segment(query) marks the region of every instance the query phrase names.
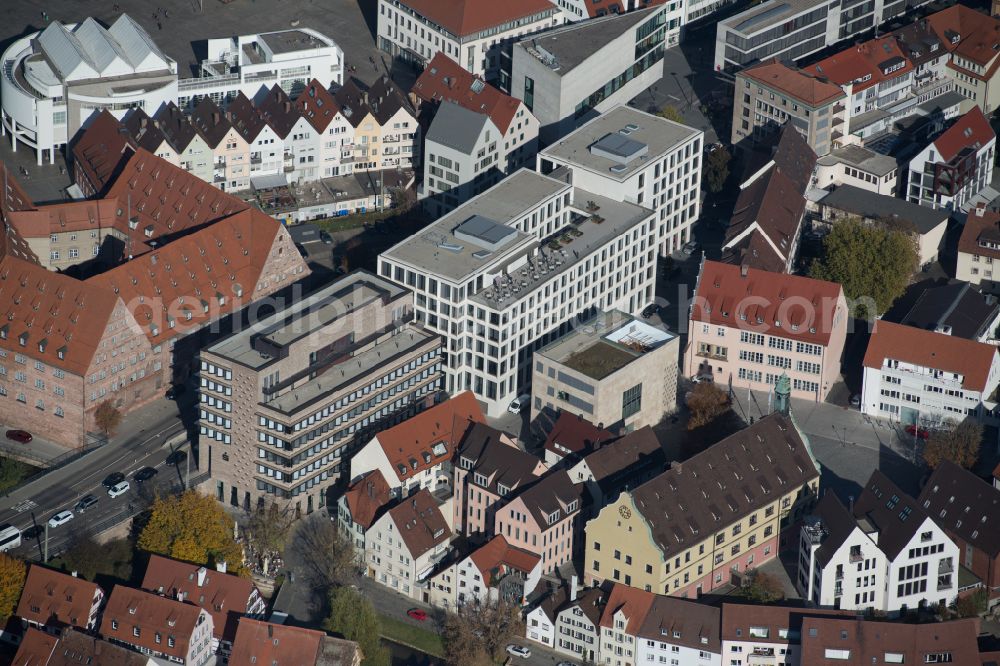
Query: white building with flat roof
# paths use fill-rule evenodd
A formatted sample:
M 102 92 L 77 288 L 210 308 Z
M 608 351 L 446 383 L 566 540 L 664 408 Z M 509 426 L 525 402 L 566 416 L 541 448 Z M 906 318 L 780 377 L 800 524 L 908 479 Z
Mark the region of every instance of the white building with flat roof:
M 702 131 L 626 106 L 618 106 L 599 116 L 544 150 L 536 159 L 540 173 L 558 172 L 558 176 L 575 187 L 590 192 L 600 192 L 604 197 L 649 208 L 655 212 L 653 244 L 663 256 L 679 250 L 691 239 L 691 229 L 700 212 L 699 192 L 701 180 L 703 135 Z M 625 308 L 629 312 L 635 312 L 636 308 Z
M 449 394 L 471 389 L 486 406 L 489 416 L 502 414 L 530 380 L 532 352 L 574 328 L 577 318 L 599 309 L 637 311 L 654 298 L 656 221 L 652 211 L 629 201 L 617 201 L 579 188 L 562 179 L 522 169 L 379 256 L 378 275 L 413 290 L 416 321 L 447 339 L 446 388 Z

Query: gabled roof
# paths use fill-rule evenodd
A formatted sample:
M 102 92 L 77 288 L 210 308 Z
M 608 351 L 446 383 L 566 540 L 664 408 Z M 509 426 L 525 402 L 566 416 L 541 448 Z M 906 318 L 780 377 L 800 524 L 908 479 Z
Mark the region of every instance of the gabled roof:
M 885 218 L 891 219 L 903 226 L 910 227 L 913 232 L 921 235 L 931 233 L 947 223 L 951 211 L 944 209 L 933 209 L 892 196 L 878 193 L 851 185 L 839 185 L 821 199 L 819 204 L 874 220 Z
M 161 653 L 182 661 L 186 657 L 192 635 L 204 613 L 206 622 L 212 622 L 211 617 L 198 606 L 119 585 L 115 585 L 104 609 L 99 633 L 102 637 Z M 174 638 L 174 647 L 170 646 L 164 636 Z M 155 641 L 157 636 L 161 638 L 160 642 Z M 135 636 L 136 627 L 140 635 Z
M 26 630 L 12 662 L 10 666 L 48 666 L 54 656 L 59 637 L 29 626 Z
M 295 104 L 299 111 L 319 133 L 324 133 L 340 109 L 333 96 L 317 79 L 312 79 L 296 100 Z
M 368 104 L 375 119 L 383 126 L 401 109 L 413 116 L 413 110 L 405 93 L 387 76 L 383 75 L 368 89 Z
M 827 564 L 840 547 L 858 526 L 857 521 L 834 493 L 827 491 L 817 505 L 814 514 L 821 522 L 826 533 L 820 547 L 816 553 L 816 559 L 823 565 Z
M 1000 213 L 984 209 L 974 209 L 969 211 L 958 244 L 958 252 L 1000 259 Z
M 103 109 L 82 133 L 76 138 L 72 149 L 75 165 L 81 169 L 98 194 L 102 194 L 114 180 L 127 160 L 132 154 L 130 137 L 127 129 L 107 110 Z
M 469 110 L 450 101 L 444 101 L 440 105 L 430 125 L 425 138 L 427 142 L 441 145 L 455 150 L 462 154 L 474 155 L 477 144 L 480 138 L 492 123 L 487 115 Z
M 740 266 L 711 261 L 704 261 L 691 314 L 692 320 L 782 337 L 815 344 L 828 345 L 833 330 L 837 303 L 842 293 L 840 284 L 799 276 L 763 271 L 749 267 L 744 276 Z M 784 301 L 793 298 L 812 307 L 786 307 Z M 785 312 L 786 320 L 780 321 L 777 314 Z
M 878 532 L 877 541 L 879 548 L 890 560 L 894 560 L 923 525 L 928 516 L 915 500 L 904 492 L 879 470 L 875 469 L 854 505 L 853 514 L 856 519 L 867 519 Z
M 885 360 L 890 359 L 962 375 L 962 387 L 971 391 L 985 391 L 990 371 L 998 352 L 995 346 L 967 339 L 894 323 L 879 319 L 874 326 L 864 358 L 864 366 L 876 369 L 882 368 Z
M 663 595 L 654 595 L 654 600 L 636 635 L 641 638 L 654 640 L 717 654 L 721 652 L 720 630 L 721 626 L 721 613 L 720 608 L 676 597 Z
M 1000 490 L 986 482 L 976 475 L 949 461 L 945 461 L 936 468 L 917 499 L 921 506 L 941 528 L 975 548 L 985 552 L 991 560 L 1000 555 Z
M 951 335 L 974 340 L 984 336 L 993 337 L 995 332 L 989 329 L 990 325 L 1000 317 L 1000 304 L 992 298 L 988 298 L 971 283 L 955 280 L 943 285 L 928 287 L 921 292 L 913 306 L 900 321 L 901 324 L 929 330 L 937 330 L 941 327 L 948 327 Z
M 267 124 L 258 109 L 249 98 L 240 91 L 235 98 L 229 102 L 226 113 L 232 125 L 248 144 L 254 142 L 260 133 Z
M 825 79 L 783 63 L 771 60 L 747 68 L 739 72 L 738 76 L 748 78 L 781 92 L 813 108 L 819 107 L 846 96 L 842 89 Z
M 488 115 L 500 132 L 505 134 L 522 102 L 514 97 L 507 95 L 465 69 L 443 52 L 438 51 L 411 88 L 411 94 L 425 102 L 452 102 L 474 112 Z
M 913 70 L 913 66 L 901 49 L 894 35 L 886 35 L 845 49 L 807 68 L 808 71 L 816 75 L 826 77 L 834 83 L 840 85 L 853 84 L 853 93 L 872 87 L 883 81 L 906 75 Z
M 563 593 L 558 600 L 558 605 L 554 608 L 553 618 L 565 611 L 575 607 L 579 608 L 595 628 L 600 626 L 601 617 L 608 595 L 602 588 L 598 587 L 585 588 L 578 591 L 576 600 L 571 600 L 566 592 L 566 587 L 559 588 Z
M 869 621 L 853 618 L 831 617 L 807 617 L 802 621 L 801 642 L 801 663 L 816 666 L 845 664 L 842 659 L 836 659 L 829 655 L 828 650 L 845 651 L 849 654 L 851 664 L 884 664 L 888 663 L 923 664 L 944 661 L 957 664 L 979 664 L 978 636 L 980 619 L 974 618 L 926 624 L 911 624 L 895 622 Z M 899 655 L 898 661 L 889 661 L 888 654 Z M 944 653 L 950 655 L 946 660 L 935 657 Z
M 156 150 L 165 142 L 169 144 L 164 133 L 159 128 L 155 120 L 149 117 L 142 108 L 136 108 L 131 110 L 124 120 L 123 125 L 127 129 L 131 143 L 148 151 L 155 154 Z
M 4 233 L 0 233 L 0 258 L 7 256 L 13 256 L 34 263 L 38 263 L 38 258 L 16 228 L 10 224 L 10 216 L 13 212 L 31 209 L 33 205 L 32 201 L 23 189 L 15 175 L 11 173 L 6 164 L 0 161 L 0 220 L 3 224 Z
M 403 4 L 421 16 L 435 23 L 454 35 L 460 37 L 477 33 L 481 31 L 515 22 L 519 19 L 542 13 L 557 13 L 557 8 L 546 0 L 510 0 L 502 3 L 471 0 L 406 0 Z
M 600 627 L 613 627 L 615 618 L 618 613 L 623 614 L 626 620 L 625 633 L 635 636 L 641 629 L 656 599 L 656 594 L 618 583 L 615 583 L 612 588 L 601 617 Z
M 485 423 L 485 417 L 472 391 L 465 391 L 412 417 L 393 427 L 378 433 L 375 437 L 396 475 L 397 479 L 387 479 L 391 485 L 395 485 L 426 469 L 451 459 L 461 438 L 472 423 Z
M 520 548 L 510 545 L 502 535 L 498 535 L 471 553 L 469 557 L 481 574 L 485 585 L 490 586 L 495 575 L 500 574 L 513 570 L 529 575 L 541 561 L 540 557 L 536 554 Z
M 819 474 L 811 452 L 792 421 L 779 413 L 773 413 L 681 463 L 673 463 L 667 471 L 631 491 L 633 503 L 650 526 L 654 542 L 666 556 L 681 551 L 772 503 L 779 497 L 818 479 Z
M 248 611 L 248 603 L 255 591 L 255 586 L 251 580 L 194 564 L 166 558 L 155 554 L 151 554 L 141 586 L 145 590 L 176 599 L 183 594 L 183 600 L 201 607 L 213 617 L 213 630 L 216 638 L 231 641 L 235 638 L 238 619 Z
M 664 452 L 656 435 L 649 425 L 629 433 L 611 442 L 602 445 L 593 452 L 585 456 L 584 460 L 594 479 L 600 485 L 612 481 L 617 476 L 631 468 L 644 467 L 648 465 L 657 466 L 661 472 L 666 461 Z
M 758 178 L 740 192 L 726 235 L 724 250 L 734 247 L 746 240 L 748 235 L 756 232 L 762 234 L 765 242 L 760 246 L 764 253 L 775 255 L 783 272 L 796 239 L 805 209 L 805 200 L 795 182 L 779 166 L 774 166 L 764 175 Z M 757 267 L 756 257 L 762 253 L 755 247 L 756 255 L 752 252 L 742 257 L 741 264 Z
M 776 166 L 794 183 L 800 194 L 804 194 L 810 185 L 812 174 L 818 158 L 815 152 L 802 135 L 790 122 L 786 122 L 779 132 L 778 139 L 773 151 L 772 160 Z
M 182 154 L 199 134 L 186 115 L 178 108 L 174 102 L 170 102 L 157 110 L 154 116 L 158 126 L 175 152 Z
M 299 119 L 303 117 L 299 109 L 292 101 L 279 84 L 275 84 L 257 107 L 263 118 L 279 137 L 286 139 Z
M 569 455 L 564 451 L 556 448 L 556 444 L 572 453 L 582 454 L 593 450 L 599 443 L 608 441 L 614 438 L 614 434 L 589 422 L 581 416 L 567 411 L 560 411 L 559 415 L 544 444 L 545 449 L 561 456 Z
M 304 628 L 265 622 L 246 617 L 240 619 L 229 662 L 230 666 L 264 666 L 268 665 L 293 666 L 303 665 L 316 666 L 351 666 L 361 659 L 357 642 L 331 637 L 320 631 Z
M 804 620 L 811 617 L 838 617 L 853 618 L 857 612 L 845 610 L 796 608 L 789 606 L 763 606 L 742 604 L 724 603 L 722 607 L 722 623 L 721 638 L 725 641 L 753 641 L 758 643 L 781 644 L 799 643 Z M 750 637 L 750 627 L 760 627 L 766 631 L 766 637 Z
M 337 104 L 344 116 L 353 127 L 357 128 L 372 111 L 367 102 L 368 92 L 358 80 L 351 77 L 335 92 L 334 97 Z
M 959 67 L 950 60 L 949 67 L 961 70 L 973 76 L 987 80 L 992 77 L 1000 61 L 995 45 L 1000 42 L 1000 20 L 963 5 L 954 5 L 928 16 L 927 20 L 934 31 L 939 37 L 944 48 L 987 69 L 982 73 L 975 73 Z
M 90 614 L 98 595 L 103 596 L 99 586 L 83 579 L 49 569 L 37 564 L 31 564 L 15 614 L 23 619 L 43 625 L 47 625 L 57 630 L 64 626 L 86 628 L 90 619 Z
M 565 470 L 559 469 L 550 472 L 545 475 L 537 482 L 529 486 L 516 497 L 524 503 L 525 508 L 530 512 L 538 527 L 543 532 L 560 523 L 568 516 L 572 516 L 579 510 L 583 484 L 574 484 Z M 558 512 L 558 517 L 554 523 L 548 523 L 548 517 Z M 570 510 L 570 504 L 575 501 L 577 508 Z
M 391 502 L 392 496 L 391 489 L 380 470 L 376 469 L 365 474 L 347 489 L 344 496 L 353 522 L 361 525 L 362 529 L 367 530 L 381 514 L 381 510 Z
M 147 666 L 150 662 L 150 658 L 117 645 L 75 629 L 63 630 L 59 636 L 51 635 L 29 626 L 11 666 L 79 666 L 83 664 L 125 666 Z
M 451 536 L 451 531 L 434 498 L 427 489 L 423 488 L 390 509 L 388 513 L 393 522 L 400 537 L 405 544 L 411 558 L 416 559 L 436 546 L 449 540 Z
M 536 474 L 543 465 L 539 458 L 505 442 L 506 434 L 483 423 L 472 423 L 465 433 L 458 447 L 457 457 L 472 460 L 470 482 L 495 494 L 501 494 L 497 486 L 502 485 L 511 493 L 537 480 Z M 477 475 L 482 475 L 487 481 L 485 486 L 476 482 Z
M 974 106 L 947 129 L 932 142 L 939 154 L 935 162 L 949 162 L 957 156 L 964 150 L 978 151 L 995 139 L 995 134 L 979 106 Z
M 210 148 L 216 149 L 223 140 L 232 127 L 227 115 L 213 102 L 211 98 L 206 96 L 201 99 L 191 114 L 191 122 Z

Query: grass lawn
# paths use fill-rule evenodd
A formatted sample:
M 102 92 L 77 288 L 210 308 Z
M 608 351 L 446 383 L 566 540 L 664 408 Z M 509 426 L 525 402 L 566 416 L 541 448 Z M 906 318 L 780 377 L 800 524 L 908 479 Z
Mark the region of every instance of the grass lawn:
M 412 647 L 432 655 L 441 657 L 444 653 L 443 643 L 440 636 L 435 632 L 415 626 L 400 620 L 382 615 L 380 615 L 380 619 L 383 637 L 389 640 Z
M 39 468 L 12 458 L 0 457 L 0 492 L 4 492 L 20 483 L 25 479 L 39 471 Z

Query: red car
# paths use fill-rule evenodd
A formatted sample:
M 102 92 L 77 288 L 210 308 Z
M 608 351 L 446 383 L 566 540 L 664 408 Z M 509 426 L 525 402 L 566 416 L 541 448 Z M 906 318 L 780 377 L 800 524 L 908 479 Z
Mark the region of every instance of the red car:
M 407 611 L 407 615 L 411 618 L 418 621 L 425 621 L 427 618 L 427 613 L 421 609 L 415 608 Z
M 925 440 L 929 438 L 929 431 L 925 428 L 920 427 L 911 424 L 906 426 L 905 430 L 909 435 L 918 437 Z
M 9 430 L 5 432 L 7 438 L 24 444 L 30 443 L 34 437 L 29 432 L 22 430 Z

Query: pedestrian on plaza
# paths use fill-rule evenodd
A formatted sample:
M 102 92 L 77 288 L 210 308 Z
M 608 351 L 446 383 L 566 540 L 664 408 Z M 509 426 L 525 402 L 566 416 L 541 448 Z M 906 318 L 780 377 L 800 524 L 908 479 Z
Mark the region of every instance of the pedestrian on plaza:
M 164 17 L 168 19 L 169 17 L 169 13 L 167 9 L 164 9 Z
M 157 21 L 157 26 L 159 30 L 162 30 L 162 23 L 159 21 Z

